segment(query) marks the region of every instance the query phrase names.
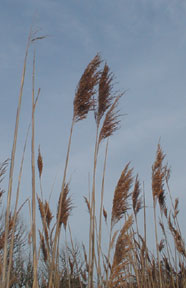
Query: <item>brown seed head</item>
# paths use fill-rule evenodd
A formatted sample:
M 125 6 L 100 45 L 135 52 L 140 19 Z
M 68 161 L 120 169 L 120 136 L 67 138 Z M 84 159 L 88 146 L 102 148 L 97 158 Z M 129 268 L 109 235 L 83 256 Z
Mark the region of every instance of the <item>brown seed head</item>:
M 48 258 L 48 254 L 45 243 L 44 238 L 44 237 L 40 231 L 39 229 L 39 231 L 40 241 L 42 253 L 43 253 L 43 257 L 45 262 L 45 264 Z
M 53 216 L 50 209 L 49 204 L 46 200 L 45 203 L 45 208 L 46 220 L 48 227 L 49 228 L 51 221 L 53 217 Z
M 0 162 L 0 184 L 2 182 L 4 178 L 3 177 L 6 172 L 7 167 L 8 165 L 9 159 L 4 160 L 6 161 Z
M 178 206 L 179 204 L 179 199 L 177 198 L 175 199 L 174 210 L 174 218 L 176 218 L 179 212 Z
M 45 211 L 44 204 L 40 198 L 38 197 L 40 196 L 37 196 L 39 207 L 41 218 L 44 219 L 45 215 Z
M 9 159 L 4 160 L 6 161 L 0 162 L 0 183 L 3 181 L 5 173 L 6 173 L 7 168 L 9 160 Z M 0 201 L 1 199 L 1 198 L 3 194 L 5 191 L 0 188 Z
M 39 146 L 38 153 L 38 157 L 37 162 L 38 166 L 39 176 L 41 178 L 43 167 L 43 160 L 40 152 L 40 148 Z
M 186 250 L 184 242 L 182 238 L 182 236 L 180 232 L 174 227 L 171 221 L 171 218 L 169 214 L 168 222 L 169 228 L 174 238 L 175 245 L 177 250 L 180 254 L 186 258 Z
M 89 215 L 90 213 L 90 205 L 89 201 L 86 196 L 83 196 L 88 209 Z
M 116 267 L 117 266 L 123 262 L 123 260 L 126 260 L 128 253 L 131 249 L 133 245 L 132 244 L 131 239 L 131 235 L 126 232 L 132 227 L 133 221 L 132 215 L 130 216 L 129 216 L 127 220 L 124 224 L 121 230 L 117 240 L 116 245 L 113 262 L 112 268 Z
M 116 97 L 114 102 L 109 109 L 106 114 L 105 117 L 101 130 L 99 136 L 99 143 L 104 139 L 111 136 L 113 133 L 119 129 L 119 122 L 120 124 L 119 115 L 119 110 L 116 110 L 117 106 L 118 106 L 118 102 L 121 97 L 124 94 L 121 94 Z
M 105 222 L 107 222 L 107 212 L 103 206 L 103 215 L 105 219 Z
M 67 183 L 64 188 L 63 199 L 62 197 L 61 205 L 60 225 L 63 224 L 65 229 L 66 229 L 68 218 L 69 217 L 72 210 L 73 209 L 71 197 L 69 196 L 68 198 L 69 190 L 69 184 Z M 61 193 L 59 198 L 58 205 L 57 214 L 56 218 L 58 219 L 59 207 L 61 196 L 62 195 Z
M 159 143 L 158 146 L 156 154 L 156 159 L 152 167 L 152 188 L 153 198 L 154 200 L 158 199 L 160 207 L 160 209 L 164 212 L 165 207 L 166 209 L 165 196 L 164 183 L 166 179 L 167 175 L 168 172 L 169 174 L 169 170 L 167 169 L 167 165 L 163 166 L 163 161 L 165 157 L 165 153 L 164 155 L 163 153 Z
M 114 96 L 112 92 L 113 86 L 113 77 L 114 77 L 112 72 L 110 72 L 109 66 L 105 63 L 103 71 L 101 72 L 101 76 L 99 82 L 98 102 L 98 106 L 96 114 L 96 120 L 98 127 L 100 122 L 100 121 L 104 114 L 107 109 L 111 106 Z
M 164 242 L 166 241 L 163 239 L 162 239 L 159 244 L 158 247 L 160 253 L 164 248 L 165 246 Z
M 129 169 L 129 164 L 131 163 L 128 163 L 125 167 L 122 172 L 119 180 L 115 189 L 113 203 L 112 212 L 112 216 L 111 220 L 112 224 L 116 224 L 123 216 L 125 214 L 129 207 L 127 199 L 130 197 L 129 191 L 131 187 L 133 179 L 132 174 L 133 169 Z
M 136 178 L 133 192 L 132 193 L 132 202 L 134 214 L 137 215 L 137 214 L 141 208 L 142 206 L 142 200 L 143 199 L 139 198 L 140 192 L 140 185 L 138 177 L 138 176 L 137 174 Z
M 77 122 L 85 118 L 90 110 L 94 110 L 95 106 L 95 99 L 92 97 L 95 95 L 96 91 L 96 87 L 98 83 L 100 77 L 100 73 L 98 69 L 101 63 L 101 60 L 99 54 L 97 54 L 90 63 L 89 63 L 82 76 L 77 87 L 74 100 L 74 113 L 73 118 L 75 122 Z
M 159 224 L 164 235 L 166 236 L 166 233 L 164 225 L 162 221 L 160 219 Z
M 166 256 L 164 256 L 163 259 L 166 270 L 168 273 L 169 275 L 171 273 L 171 269 L 173 271 Z

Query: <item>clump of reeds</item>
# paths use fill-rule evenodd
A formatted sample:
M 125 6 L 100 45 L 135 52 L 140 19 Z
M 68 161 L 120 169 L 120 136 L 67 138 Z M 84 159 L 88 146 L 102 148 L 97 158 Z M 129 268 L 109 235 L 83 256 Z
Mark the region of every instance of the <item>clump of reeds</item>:
M 33 288 L 39 287 L 38 267 L 40 258 L 44 264 L 46 274 L 42 276 L 42 287 L 57 288 L 62 286 L 73 288 L 78 287 L 85 288 L 101 287 L 114 288 L 118 287 L 143 288 L 179 288 L 186 287 L 186 250 L 178 219 L 178 198 L 173 202 L 170 192 L 169 184 L 170 170 L 164 162 L 165 156 L 159 143 L 158 145 L 155 160 L 152 166 L 152 193 L 156 250 L 153 254 L 148 247 L 147 238 L 145 193 L 143 185 L 143 198 L 140 193 L 142 189 L 138 174 L 134 179 L 134 169 L 130 167 L 130 163 L 126 164 L 116 185 L 113 195 L 113 200 L 111 213 L 104 208 L 104 191 L 108 152 L 108 139 L 119 129 L 120 121 L 119 101 L 124 93 L 114 91 L 114 76 L 107 63 L 103 63 L 101 57 L 98 53 L 90 62 L 85 69 L 76 88 L 74 98 L 72 120 L 61 187 L 58 195 L 57 212 L 52 214 L 49 201 L 44 199 L 42 188 L 43 160 L 39 146 L 37 163 L 40 183 L 40 195 L 36 192 L 35 169 L 35 111 L 40 89 L 35 98 L 35 54 L 34 52 L 32 80 L 32 117 L 31 121 L 32 133 L 31 141 L 32 191 L 32 200 L 31 204 L 32 218 L 30 237 L 32 245 L 33 263 Z M 73 131 L 76 123 L 87 118 L 88 113 L 92 111 L 95 117 L 95 142 L 91 193 L 89 198 L 84 197 L 88 210 L 90 220 L 88 253 L 83 244 L 83 252 L 85 263 L 84 269 L 79 262 L 68 220 L 74 206 L 70 194 L 67 176 Z M 0 275 L 1 279 L 0 286 L 4 288 L 10 287 L 18 281 L 11 273 L 13 258 L 13 249 L 16 238 L 16 223 L 19 211 L 18 204 L 24 157 L 29 130 L 25 141 L 19 175 L 14 212 L 10 212 L 15 155 L 21 105 L 28 52 L 30 45 L 37 40 L 43 39 L 45 36 L 38 36 L 31 32 L 27 45 L 20 91 L 10 166 L 6 213 L 5 218 L 5 226 L 0 233 Z M 100 191 L 96 191 L 96 175 L 100 146 L 107 139 L 105 148 L 104 163 Z M 37 250 L 36 235 L 37 231 L 36 220 L 36 195 L 43 229 L 39 230 L 40 246 Z M 65 237 L 65 249 L 64 256 L 65 266 L 61 271 L 60 260 L 60 243 L 62 230 Z M 102 247 L 103 217 L 108 230 L 108 247 Z M 6 170 L 7 161 L 0 164 L 0 185 Z M 143 233 L 138 221 L 138 216 L 143 210 L 144 218 Z M 169 193 L 172 207 L 170 209 L 166 202 L 166 188 Z M 69 229 L 71 249 L 68 245 L 66 235 Z M 96 214 L 96 204 L 100 209 L 99 217 Z M 100 203 L 96 201 L 96 194 L 100 195 Z M 0 201 L 4 191 L 0 187 Z M 172 244 L 169 238 L 168 234 L 172 235 Z

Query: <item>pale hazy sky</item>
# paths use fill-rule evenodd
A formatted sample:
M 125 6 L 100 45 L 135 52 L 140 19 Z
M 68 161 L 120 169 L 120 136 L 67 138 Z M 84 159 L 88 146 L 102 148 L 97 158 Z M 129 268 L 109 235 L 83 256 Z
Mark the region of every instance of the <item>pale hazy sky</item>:
M 31 115 L 31 81 L 33 50 L 36 49 L 36 86 L 42 88 L 36 112 L 36 151 L 40 143 L 44 164 L 42 183 L 44 192 L 47 200 L 55 181 L 51 201 L 51 205 L 54 212 L 60 190 L 68 139 L 72 116 L 72 105 L 76 86 L 84 69 L 98 51 L 107 62 L 116 77 L 116 89 L 127 91 L 120 104 L 121 114 L 128 114 L 122 118 L 121 129 L 110 140 L 107 166 L 105 190 L 105 207 L 109 212 L 111 208 L 114 189 L 121 172 L 127 162 L 130 161 L 135 173 L 139 173 L 140 180 L 145 182 L 145 189 L 148 207 L 152 205 L 151 196 L 151 169 L 159 139 L 172 169 L 172 176 L 170 182 L 173 197 L 179 197 L 181 210 L 180 221 L 183 222 L 185 217 L 186 195 L 186 71 L 186 2 L 179 0 L 79 0 L 70 1 L 42 0 L 2 0 L 0 6 L 0 76 L 1 82 L 0 131 L 1 139 L 0 160 L 10 157 L 15 119 L 25 50 L 28 34 L 32 23 L 38 31 L 38 35 L 48 35 L 47 38 L 34 44 L 30 49 L 25 84 L 21 114 L 15 171 L 14 188 L 17 183 L 17 175 L 26 132 Z M 67 179 L 71 180 L 70 185 L 73 202 L 75 206 L 70 219 L 74 236 L 80 241 L 88 238 L 88 218 L 87 209 L 82 196 L 88 194 L 88 173 L 92 174 L 95 131 L 95 125 L 93 116 L 89 116 L 87 120 L 78 123 L 75 127 L 72 142 L 70 161 Z M 29 138 L 22 181 L 20 203 L 31 195 L 30 153 L 30 138 Z M 98 185 L 96 193 L 99 202 L 100 180 L 104 157 L 100 157 L 97 176 Z M 104 154 L 105 143 L 103 144 L 100 153 Z M 28 206 L 23 211 L 24 215 L 28 214 Z

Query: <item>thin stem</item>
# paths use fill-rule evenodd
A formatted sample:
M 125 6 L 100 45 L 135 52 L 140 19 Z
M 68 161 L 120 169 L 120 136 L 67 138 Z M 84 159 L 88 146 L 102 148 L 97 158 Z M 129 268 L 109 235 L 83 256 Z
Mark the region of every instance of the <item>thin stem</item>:
M 154 215 L 155 231 L 156 246 L 157 256 L 159 270 L 159 274 L 160 286 L 162 288 L 162 284 L 161 269 L 160 262 L 159 251 L 158 240 L 157 225 L 156 210 L 156 199 L 153 198 L 153 205 Z
M 106 169 L 106 163 L 108 151 L 108 139 L 107 141 L 105 153 L 105 156 L 103 172 L 102 182 L 101 195 L 101 203 L 100 208 L 99 225 L 99 231 L 98 248 L 98 288 L 100 284 L 101 267 L 100 264 L 101 246 L 102 230 L 102 222 L 103 208 L 103 204 L 104 188 L 105 175 Z
M 68 262 L 69 262 L 68 247 L 67 240 L 66 229 L 65 231 L 65 252 L 66 250 L 65 255 L 67 268 L 68 282 L 68 287 L 71 288 L 71 275 L 69 271 L 69 267 Z
M 147 233 L 146 228 L 146 205 L 145 196 L 145 192 L 144 181 L 143 184 L 143 203 L 144 209 L 143 207 L 144 211 L 144 236 L 145 248 L 145 252 L 143 260 L 143 266 L 144 264 L 143 268 L 145 283 L 146 281 L 145 273 L 146 265 L 146 259 L 147 247 L 146 243 L 147 239 L 145 238 L 147 238 L 146 233 L 147 235 L 146 231 Z
M 7 200 L 7 205 L 5 221 L 5 233 L 4 250 L 3 261 L 2 280 L 2 287 L 6 287 L 6 283 L 5 282 L 6 278 L 7 258 L 8 239 L 9 225 L 9 221 L 10 209 L 12 190 L 13 174 L 14 170 L 14 166 L 16 149 L 17 140 L 20 114 L 22 99 L 24 82 L 26 70 L 27 58 L 31 39 L 32 31 L 30 31 L 27 44 L 25 55 L 23 70 L 20 90 L 19 99 L 17 110 L 16 121 L 14 133 L 13 147 L 12 148 L 11 159 L 9 177 L 8 189 Z
M 88 286 L 89 288 L 93 288 L 93 281 L 94 267 L 95 249 L 95 180 L 96 174 L 97 158 L 99 146 L 98 139 L 98 129 L 99 127 L 97 125 L 96 134 L 96 140 L 95 145 L 94 160 L 93 177 L 92 190 L 91 209 L 90 216 L 91 214 L 90 230 L 91 236 L 90 234 L 91 240 L 91 248 L 89 245 L 89 275 Z M 91 255 L 90 253 L 91 250 Z
M 35 53 L 34 51 L 33 66 L 32 85 L 32 139 L 31 150 L 32 158 L 31 156 L 32 175 L 32 234 L 33 254 L 33 259 L 34 271 L 34 275 L 33 288 L 38 287 L 37 270 L 37 256 L 36 237 L 36 200 L 35 181 L 35 123 L 34 119 L 35 111 L 35 67 Z
M 16 196 L 16 200 L 14 209 L 13 220 L 12 233 L 11 238 L 9 262 L 8 268 L 7 279 L 7 286 L 9 287 L 10 276 L 10 272 L 12 263 L 13 250 L 14 244 L 14 238 L 15 228 L 17 217 L 17 211 L 19 196 L 21 180 L 22 175 L 23 165 L 25 153 L 30 128 L 30 124 L 27 131 L 27 133 L 26 138 L 23 151 L 21 163 L 19 174 L 18 181 L 17 191 Z
M 108 287 L 108 272 L 110 259 L 111 249 L 112 247 L 111 246 L 112 242 L 111 244 L 112 240 L 112 235 L 113 225 L 111 220 L 110 230 L 109 241 L 108 255 L 107 258 L 108 263 L 107 263 L 106 278 L 106 287 Z

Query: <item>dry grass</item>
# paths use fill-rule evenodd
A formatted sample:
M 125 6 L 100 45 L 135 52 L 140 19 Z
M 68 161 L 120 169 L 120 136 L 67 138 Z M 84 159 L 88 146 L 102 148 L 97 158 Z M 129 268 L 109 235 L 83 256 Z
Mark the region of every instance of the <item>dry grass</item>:
M 152 253 L 147 242 L 147 208 L 145 202 L 144 186 L 142 195 L 142 187 L 138 174 L 135 178 L 133 169 L 128 162 L 122 171 L 113 193 L 113 202 L 111 214 L 104 207 L 104 190 L 108 151 L 108 140 L 105 149 L 105 157 L 100 192 L 96 191 L 96 178 L 97 164 L 99 160 L 99 148 L 105 139 L 109 139 L 119 127 L 120 121 L 119 102 L 123 93 L 114 91 L 114 76 L 107 64 L 103 62 L 98 53 L 90 62 L 85 69 L 76 88 L 73 105 L 73 113 L 62 183 L 56 207 L 57 215 L 51 211 L 49 201 L 44 199 L 41 180 L 44 167 L 41 152 L 39 146 L 37 163 L 40 185 L 40 195 L 36 193 L 35 144 L 35 111 L 40 89 L 35 99 L 35 55 L 33 62 L 32 89 L 32 139 L 32 190 L 30 239 L 32 244 L 32 257 L 33 273 L 28 287 L 64 287 L 113 288 L 120 287 L 141 288 L 160 287 L 171 288 L 186 287 L 186 250 L 178 219 L 179 209 L 179 201 L 176 197 L 175 203 L 171 196 L 169 184 L 170 170 L 165 162 L 165 156 L 159 143 L 158 145 L 155 160 L 152 166 L 152 195 L 154 218 L 154 223 L 156 251 Z M 89 245 L 88 249 L 83 245 L 84 264 L 79 260 L 77 250 L 73 241 L 73 232 L 67 224 L 73 208 L 73 202 L 69 193 L 69 185 L 67 179 L 68 166 L 70 159 L 70 152 L 74 125 L 81 120 L 84 120 L 92 110 L 95 117 L 95 144 L 92 180 L 92 188 L 90 198 L 84 197 L 88 210 L 88 216 L 90 220 L 89 233 Z M 31 33 L 28 40 L 26 52 L 22 79 L 17 111 L 16 122 L 10 166 L 9 181 L 5 219 L 5 225 L 0 231 L 0 288 L 14 287 L 18 281 L 17 277 L 11 272 L 13 265 L 13 253 L 17 235 L 16 227 L 17 216 L 19 212 L 18 203 L 24 158 L 28 134 L 26 138 L 20 168 L 14 213 L 10 212 L 12 193 L 12 186 L 16 146 L 19 124 L 19 119 L 28 51 L 32 42 L 45 38 Z M 66 238 L 68 231 L 70 236 L 70 244 L 65 240 L 65 252 L 63 260 L 65 264 L 61 268 L 60 257 L 61 233 Z M 42 231 L 39 231 L 40 244 L 37 248 L 36 234 L 38 228 L 36 221 L 36 195 L 42 224 Z M 103 220 L 108 229 L 108 247 L 102 246 Z M 1 184 L 9 161 L 5 161 L 0 164 L 0 184 Z M 139 226 L 138 215 L 143 212 L 144 221 L 143 227 Z M 39 276 L 39 267 L 41 261 L 44 266 L 43 274 Z M 171 208 L 166 201 L 166 191 L 169 191 Z M 95 199 L 97 194 L 100 193 L 100 203 L 96 203 Z M 99 209 L 99 220 L 96 216 L 96 205 Z M 0 187 L 0 199 L 4 192 Z

